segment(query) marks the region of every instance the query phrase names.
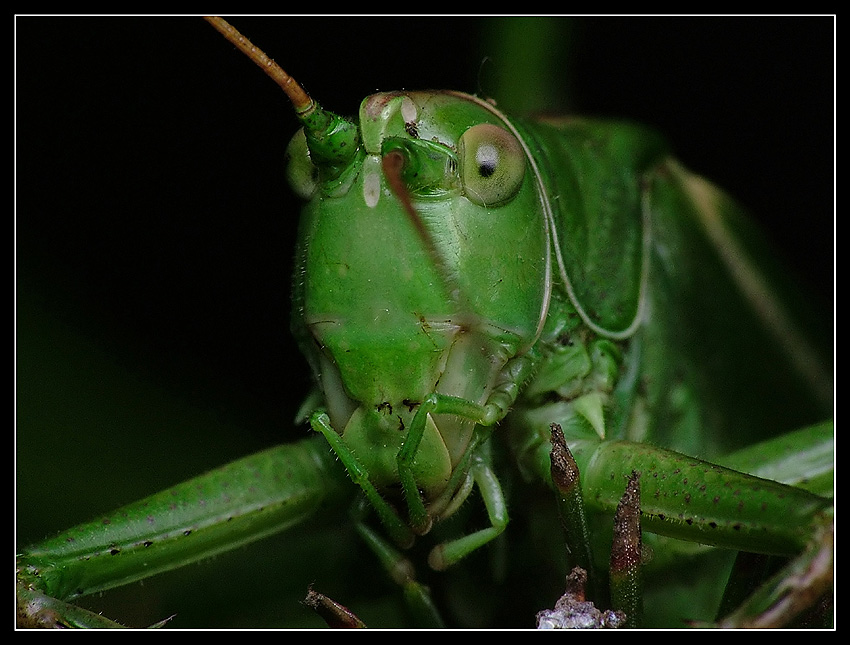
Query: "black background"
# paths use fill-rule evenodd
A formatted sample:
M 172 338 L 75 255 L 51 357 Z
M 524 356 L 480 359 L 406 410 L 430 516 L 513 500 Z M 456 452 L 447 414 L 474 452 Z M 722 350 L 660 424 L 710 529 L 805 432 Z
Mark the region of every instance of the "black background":
M 297 125 L 278 89 L 199 18 L 20 17 L 16 18 L 16 186 L 15 243 L 17 354 L 19 536 L 30 540 L 216 464 L 307 431 L 290 422 L 311 380 L 288 331 L 290 273 L 298 206 L 283 181 L 282 152 Z M 582 18 L 557 23 L 570 43 L 566 59 L 553 65 L 563 77 L 569 109 L 583 114 L 624 117 L 652 125 L 667 135 L 680 160 L 738 197 L 763 224 L 767 234 L 827 318 L 832 316 L 834 285 L 834 19 L 833 18 Z M 446 88 L 487 94 L 487 65 L 500 65 L 499 52 L 482 39 L 480 18 L 250 18 L 232 22 L 281 64 L 330 110 L 353 114 L 364 96 L 376 90 Z M 64 420 L 66 380 L 93 378 L 60 348 L 67 337 L 140 383 L 140 395 L 151 388 L 207 416 L 209 431 L 153 425 L 125 446 L 120 427 L 81 427 Z M 80 384 L 85 406 L 98 407 L 101 394 Z M 97 379 L 118 379 L 107 369 Z

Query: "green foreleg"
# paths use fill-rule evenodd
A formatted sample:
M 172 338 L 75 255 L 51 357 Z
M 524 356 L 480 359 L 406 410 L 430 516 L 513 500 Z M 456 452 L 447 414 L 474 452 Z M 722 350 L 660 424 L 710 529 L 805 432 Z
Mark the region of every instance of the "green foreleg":
M 18 591 L 29 598 L 23 605 L 25 610 L 36 612 L 36 621 L 54 615 L 59 623 L 91 622 L 91 618 L 66 608 L 61 603 L 143 579 L 235 548 L 297 524 L 316 513 L 324 503 L 341 500 L 347 487 L 342 473 L 320 441 L 309 440 L 277 447 L 252 455 L 168 489 L 22 550 L 18 557 Z M 43 594 L 60 602 L 52 604 L 37 594 Z
M 377 533 L 362 522 L 358 521 L 356 525 L 358 533 L 364 541 L 378 558 L 383 568 L 394 581 L 402 587 L 406 604 L 410 610 L 417 625 L 426 628 L 441 628 L 445 626 L 441 616 L 433 602 L 428 589 L 416 580 L 413 565 Z
M 507 506 L 498 480 L 490 466 L 480 455 L 476 454 L 472 458 L 470 473 L 481 492 L 488 514 L 491 526 L 460 538 L 434 547 L 429 555 L 429 565 L 436 570 L 443 570 L 457 562 L 470 553 L 493 540 L 505 530 L 508 522 Z
M 345 443 L 341 436 L 331 427 L 328 416 L 323 412 L 319 411 L 313 415 L 310 422 L 313 429 L 322 434 L 345 467 L 352 480 L 361 488 L 394 541 L 404 548 L 411 546 L 414 538 L 410 530 L 390 504 L 385 501 L 369 479 L 369 474 Z
M 409 511 L 410 523 L 416 533 L 425 534 L 430 528 L 432 521 L 418 488 L 412 465 L 421 442 L 429 414 L 453 414 L 477 423 L 481 422 L 486 418 L 487 408 L 463 399 L 435 393 L 433 393 L 424 400 L 414 417 L 403 446 L 397 456 L 399 478 L 402 484 Z M 454 471 L 459 477 L 466 473 L 463 465 L 459 464 Z M 449 482 L 447 492 L 453 495 L 455 480 Z M 474 445 L 467 448 L 467 455 L 474 451 Z

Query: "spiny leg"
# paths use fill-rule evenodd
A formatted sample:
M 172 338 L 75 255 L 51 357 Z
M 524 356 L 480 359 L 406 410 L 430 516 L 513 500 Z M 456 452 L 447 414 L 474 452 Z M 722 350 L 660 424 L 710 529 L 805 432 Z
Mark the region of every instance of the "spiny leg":
M 430 566 L 436 570 L 443 570 L 456 563 L 467 555 L 493 540 L 505 530 L 508 522 L 508 516 L 506 502 L 497 478 L 490 465 L 479 453 L 472 455 L 472 462 L 469 472 L 480 491 L 487 510 L 491 526 L 451 541 L 438 545 L 432 549 L 428 559 Z
M 124 626 L 109 620 L 100 615 L 49 596 L 35 589 L 31 589 L 19 583 L 17 591 L 17 627 L 25 629 L 39 628 L 50 629 L 81 628 L 123 628 Z
M 325 438 L 346 469 L 353 481 L 361 488 L 393 540 L 403 548 L 407 548 L 412 545 L 414 538 L 409 528 L 390 504 L 386 502 L 369 479 L 369 474 L 345 443 L 340 435 L 331 427 L 329 417 L 324 412 L 320 411 L 313 414 L 310 421 L 313 430 L 321 433 Z
M 487 408 L 463 399 L 432 392 L 420 405 L 413 419 L 404 443 L 397 456 L 398 472 L 408 508 L 410 525 L 417 534 L 426 534 L 430 528 L 432 521 L 418 488 L 413 469 L 413 462 L 420 445 L 426 424 L 431 414 L 453 414 L 477 423 L 486 419 Z M 455 476 L 449 481 L 447 489 L 450 494 L 454 494 L 456 487 L 460 482 L 460 477 L 465 475 L 466 469 L 461 462 L 454 470 Z M 475 440 L 467 449 L 465 457 L 469 457 L 475 449 Z
M 425 628 L 441 628 L 445 626 L 441 617 L 431 598 L 429 589 L 416 580 L 413 565 L 396 549 L 362 521 L 356 521 L 355 525 L 360 536 L 377 557 L 383 568 L 394 582 L 400 585 L 403 590 L 405 601 L 412 614 L 416 625 Z
M 16 599 L 17 608 L 16 625 L 19 629 L 67 629 L 72 628 L 95 629 L 122 629 L 126 627 L 101 615 L 61 600 L 49 596 L 18 581 Z M 173 615 L 150 626 L 151 629 L 166 627 Z
M 483 405 L 461 398 L 434 392 L 423 401 L 414 417 L 404 444 L 397 457 L 399 477 L 402 483 L 410 515 L 410 525 L 421 535 L 429 529 L 431 520 L 415 481 L 412 465 L 424 432 L 426 422 L 430 414 L 446 414 L 455 415 L 476 424 L 475 434 L 461 461 L 456 468 L 447 487 L 448 494 L 453 496 L 466 473 L 464 462 L 473 454 L 476 445 L 483 444 L 496 423 L 504 417 L 516 400 L 521 384 L 528 379 L 532 371 L 533 363 L 528 356 L 520 356 L 509 361 L 502 371 L 499 382 Z

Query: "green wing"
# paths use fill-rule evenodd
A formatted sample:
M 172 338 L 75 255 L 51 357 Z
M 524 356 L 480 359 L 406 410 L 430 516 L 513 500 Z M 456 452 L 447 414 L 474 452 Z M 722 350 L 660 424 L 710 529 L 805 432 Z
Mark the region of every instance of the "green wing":
M 547 193 L 552 215 L 553 245 L 560 271 L 561 282 L 585 322 L 598 333 L 611 338 L 625 338 L 632 334 L 639 321 L 642 298 L 646 281 L 648 245 L 651 237 L 648 213 L 643 200 L 642 174 L 660 160 L 666 147 L 662 139 L 647 129 L 627 124 L 615 124 L 574 119 L 558 119 L 518 125 L 537 153 L 536 164 Z

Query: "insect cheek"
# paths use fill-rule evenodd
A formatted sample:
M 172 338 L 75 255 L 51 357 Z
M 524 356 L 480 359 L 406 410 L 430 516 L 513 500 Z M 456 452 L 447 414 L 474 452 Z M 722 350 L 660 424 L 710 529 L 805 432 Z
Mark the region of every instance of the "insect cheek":
M 526 169 L 525 153 L 516 137 L 505 129 L 492 124 L 481 124 L 470 127 L 459 139 L 459 152 L 460 174 L 464 193 L 469 200 L 481 206 L 491 206 L 504 204 L 517 195 L 521 187 Z
M 286 176 L 288 182 L 294 193 L 304 200 L 310 199 L 317 189 L 319 172 L 311 160 L 303 127 L 293 137 L 287 147 L 285 155 Z

